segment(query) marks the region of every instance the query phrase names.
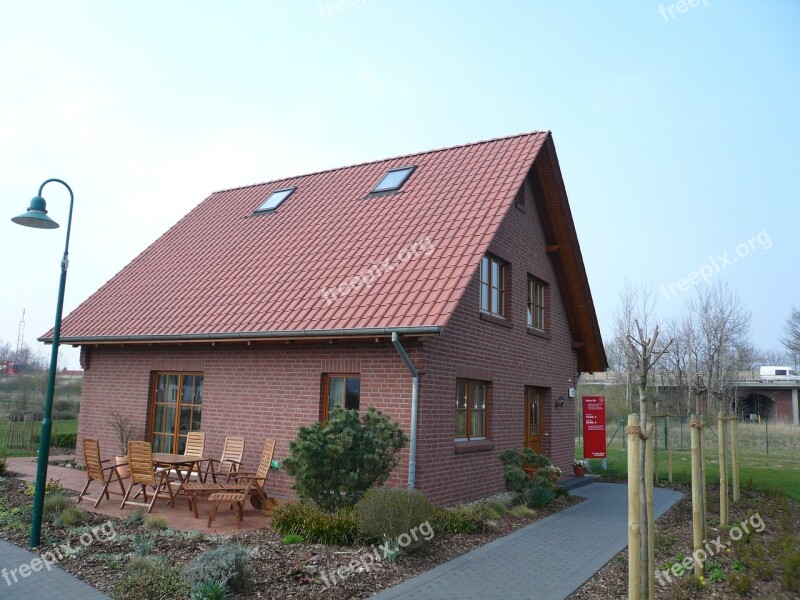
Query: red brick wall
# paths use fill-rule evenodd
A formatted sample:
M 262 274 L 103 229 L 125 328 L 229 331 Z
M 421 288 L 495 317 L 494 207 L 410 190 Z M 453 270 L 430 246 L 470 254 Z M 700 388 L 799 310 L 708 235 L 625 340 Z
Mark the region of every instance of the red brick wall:
M 529 386 L 547 388 L 548 392 L 541 405 L 543 438 L 542 452 L 568 474 L 574 454 L 574 400 L 568 398 L 568 388 L 575 387 L 576 359 L 561 297 L 549 257 L 545 253 L 544 234 L 528 188 L 525 212 L 513 207 L 504 220 L 490 248 L 492 254 L 511 264 L 507 320 L 510 328 L 482 319 L 479 310 L 479 285 L 477 272 L 440 338 L 427 340 L 424 349 L 426 368 L 421 383 L 417 485 L 439 503 L 454 503 L 504 491 L 498 454 L 508 448 L 522 448 L 524 444 L 525 404 L 524 387 Z M 488 408 L 488 442 L 454 442 L 456 380 L 461 377 L 491 381 Z M 529 273 L 549 284 L 549 340 L 530 334 L 527 329 L 527 277 Z M 564 395 L 564 407 L 554 407 L 555 399 Z M 456 445 L 460 450 L 474 448 L 474 452 L 456 452 Z
M 529 189 L 525 212 L 513 207 L 503 222 L 489 251 L 510 263 L 507 327 L 482 319 L 479 313 L 477 272 L 440 338 L 426 338 L 425 343 L 401 340 L 421 374 L 417 474 L 417 486 L 437 503 L 456 503 L 504 490 L 497 456 L 503 449 L 524 446 L 524 389 L 527 384 L 549 390 L 542 404 L 543 452 L 567 472 L 574 453 L 574 400 L 568 398 L 568 388 L 575 387 L 576 362 L 562 300 L 549 257 L 545 253 L 544 233 Z M 83 352 L 84 380 L 78 436 L 98 436 L 104 457 L 117 453 L 117 444 L 109 417 L 113 411 L 132 418 L 143 436 L 147 426 L 151 373 L 158 371 L 201 371 L 205 374 L 202 428 L 207 434 L 207 454 L 219 457 L 226 434 L 244 435 L 247 441 L 245 467 L 256 467 L 264 437 L 277 438 L 276 458 L 284 459 L 299 427 L 319 419 L 322 373 L 361 373 L 361 407 L 372 405 L 390 414 L 409 433 L 411 376 L 393 346 L 386 340 L 374 343 L 303 344 L 293 343 L 234 344 L 95 348 Z M 465 444 L 472 452 L 457 453 L 454 441 L 456 380 L 461 377 L 491 381 L 488 409 L 489 442 Z M 549 283 L 548 338 L 529 334 L 526 325 L 527 273 Z M 291 495 L 291 481 L 280 471 L 271 475 L 270 493 L 280 496 Z M 407 449 L 390 483 L 403 486 L 407 479 Z M 554 407 L 555 399 L 563 395 L 566 401 L 563 407 Z
M 151 374 L 156 371 L 201 371 L 205 374 L 201 428 L 206 434 L 206 454 L 219 457 L 226 435 L 242 435 L 246 438 L 245 467 L 256 468 L 266 436 L 277 438 L 276 459 L 287 457 L 289 445 L 300 426 L 319 420 L 321 375 L 325 373 L 361 373 L 361 408 L 371 405 L 391 415 L 408 433 L 410 421 L 411 376 L 393 346 L 386 340 L 379 343 L 293 344 L 233 344 L 137 347 L 100 347 L 89 350 L 89 368 L 85 371 L 79 425 L 79 442 L 85 436 L 99 438 L 104 459 L 119 452 L 110 417 L 113 412 L 128 416 L 145 435 Z M 291 481 L 281 470 L 270 475 L 269 492 L 278 496 L 291 495 Z M 407 449 L 389 484 L 405 485 L 407 481 Z M 418 346 L 408 345 L 412 360 L 418 361 Z

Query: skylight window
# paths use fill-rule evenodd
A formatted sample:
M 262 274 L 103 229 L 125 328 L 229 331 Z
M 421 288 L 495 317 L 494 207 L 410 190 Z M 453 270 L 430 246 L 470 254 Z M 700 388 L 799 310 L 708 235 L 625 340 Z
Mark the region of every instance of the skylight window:
M 295 186 L 291 188 L 287 188 L 274 191 L 256 210 L 255 212 L 268 212 L 273 211 L 297 189 Z
M 415 170 L 416 166 L 408 166 L 389 170 L 379 182 L 372 191 L 372 193 L 380 193 L 394 191 L 398 190 L 406 181 L 409 177 L 411 173 Z

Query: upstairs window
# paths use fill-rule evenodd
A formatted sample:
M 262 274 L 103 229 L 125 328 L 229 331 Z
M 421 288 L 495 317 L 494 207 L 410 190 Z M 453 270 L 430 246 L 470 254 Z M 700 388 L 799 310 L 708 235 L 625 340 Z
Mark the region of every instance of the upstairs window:
M 506 266 L 496 258 L 487 255 L 482 258 L 480 269 L 480 310 L 495 316 L 501 317 L 505 317 L 506 285 Z
M 398 190 L 407 180 L 416 167 L 414 166 L 408 166 L 389 170 L 372 190 L 372 194 L 390 192 Z
M 266 212 L 270 212 L 276 210 L 280 204 L 286 200 L 297 188 L 296 187 L 292 187 L 274 191 L 256 210 L 257 213 Z
M 544 331 L 546 327 L 546 320 L 547 284 L 537 278 L 529 276 L 528 283 L 527 326 L 535 329 Z

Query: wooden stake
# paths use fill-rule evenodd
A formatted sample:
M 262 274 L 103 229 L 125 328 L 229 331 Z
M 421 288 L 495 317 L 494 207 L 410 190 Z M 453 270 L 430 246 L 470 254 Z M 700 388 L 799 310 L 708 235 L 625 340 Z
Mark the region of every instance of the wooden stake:
M 739 438 L 738 433 L 738 418 L 736 414 L 731 417 L 731 436 L 732 458 L 732 477 L 733 499 L 734 503 L 738 501 L 740 496 L 740 489 L 738 451 Z
M 695 558 L 699 555 L 698 550 L 702 549 L 704 536 L 703 515 L 702 481 L 701 456 L 701 446 L 700 442 L 702 430 L 702 425 L 696 414 L 690 416 L 692 488 L 693 543 L 694 554 Z M 704 572 L 702 561 L 695 560 L 694 565 L 695 576 L 702 576 Z
M 629 600 L 640 600 L 640 573 L 641 569 L 640 556 L 639 497 L 639 454 L 640 436 L 639 417 L 635 414 L 629 414 L 627 431 L 628 443 L 627 455 L 628 469 L 628 539 L 629 569 Z
M 707 540 L 707 503 L 705 465 L 705 423 L 702 415 L 698 415 L 699 427 L 699 454 L 701 497 L 701 514 L 702 538 Z
M 668 462 L 668 480 L 670 483 L 673 481 L 672 464 L 672 444 L 670 441 L 669 432 L 670 434 L 670 417 L 668 414 L 666 417 L 667 428 L 666 429 L 666 439 Z
M 654 541 L 655 530 L 654 529 L 654 502 L 653 498 L 654 476 L 654 450 L 655 446 L 654 429 L 653 423 L 648 423 L 647 428 L 648 437 L 645 442 L 646 455 L 645 460 L 646 484 L 645 488 L 647 505 L 648 549 L 648 599 L 655 599 L 655 576 Z
M 728 507 L 727 502 L 728 498 L 727 477 L 727 456 L 726 439 L 727 419 L 725 413 L 719 411 L 718 416 L 718 445 L 719 467 L 720 495 L 720 522 L 722 526 L 727 525 L 728 513 Z

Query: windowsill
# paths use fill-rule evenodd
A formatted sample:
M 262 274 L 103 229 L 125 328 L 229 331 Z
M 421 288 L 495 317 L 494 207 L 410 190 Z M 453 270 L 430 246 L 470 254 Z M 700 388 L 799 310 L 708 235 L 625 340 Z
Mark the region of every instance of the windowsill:
M 495 444 L 491 440 L 485 439 L 481 439 L 479 440 L 458 440 L 454 442 L 454 450 L 456 454 L 486 451 L 494 450 Z
M 551 339 L 551 335 L 548 331 L 541 330 L 527 326 L 527 333 L 536 337 L 537 337 L 549 340 Z
M 513 330 L 513 324 L 506 319 L 502 317 L 497 316 L 481 311 L 480 310 L 479 315 L 481 320 L 508 328 Z

